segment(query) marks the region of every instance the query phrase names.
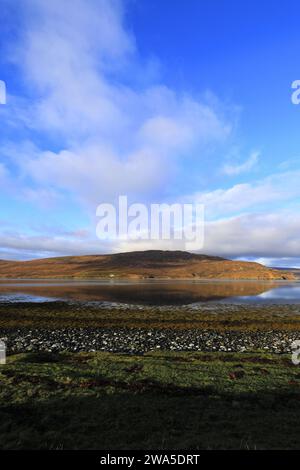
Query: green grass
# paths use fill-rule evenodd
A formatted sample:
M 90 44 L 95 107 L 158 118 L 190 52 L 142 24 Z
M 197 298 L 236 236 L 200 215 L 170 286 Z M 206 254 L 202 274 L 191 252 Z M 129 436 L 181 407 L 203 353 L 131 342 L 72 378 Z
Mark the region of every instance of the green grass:
M 0 366 L 0 449 L 245 449 L 300 448 L 300 369 L 292 364 L 289 356 L 284 356 L 261 353 L 183 353 L 161 352 L 135 356 L 104 353 L 64 353 L 58 354 L 38 353 L 22 354 L 9 357 L 7 365 Z
M 45 328 L 93 327 L 112 328 L 116 327 L 139 328 L 154 328 L 201 329 L 219 331 L 264 331 L 269 330 L 300 331 L 300 315 L 288 306 L 277 305 L 267 306 L 237 306 L 231 311 L 227 309 L 223 311 L 217 308 L 213 313 L 204 309 L 196 310 L 185 308 L 174 308 L 170 307 L 162 309 L 154 307 L 145 307 L 141 309 L 133 307 L 129 309 L 105 308 L 99 308 L 84 304 L 74 305 L 63 302 L 44 303 L 23 303 L 0 305 L 0 328 L 20 328 L 24 327 Z

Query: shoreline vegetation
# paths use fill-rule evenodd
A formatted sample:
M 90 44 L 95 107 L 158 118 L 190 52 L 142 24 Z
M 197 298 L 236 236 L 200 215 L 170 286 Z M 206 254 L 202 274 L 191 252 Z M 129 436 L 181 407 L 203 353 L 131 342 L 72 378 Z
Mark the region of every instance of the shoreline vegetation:
M 228 331 L 241 331 L 245 332 L 258 331 L 300 331 L 300 304 L 255 304 L 203 303 L 195 305 L 164 306 L 150 305 L 133 305 L 114 303 L 107 305 L 106 303 L 74 301 L 24 302 L 2 302 L 0 304 L 0 329 L 29 328 L 39 329 L 86 328 L 127 328 L 191 330 L 195 329 L 203 331 L 210 330 L 219 332 Z
M 198 449 L 299 449 L 300 417 L 299 403 L 300 377 L 299 369 L 292 364 L 290 356 L 264 353 L 196 353 L 152 352 L 141 356 L 97 352 L 93 353 L 29 353 L 10 356 L 7 365 L 0 367 L 0 449 L 49 449 L 53 450 L 70 449 L 127 449 Z
M 130 305 L 117 303 L 73 301 L 41 302 L 0 302 L 0 336 L 7 344 L 7 364 L 0 366 L 0 449 L 107 449 L 111 450 L 152 449 L 298 449 L 300 430 L 300 369 L 291 362 L 291 342 L 300 338 L 300 305 L 273 305 L 216 303 L 212 302 L 188 305 Z

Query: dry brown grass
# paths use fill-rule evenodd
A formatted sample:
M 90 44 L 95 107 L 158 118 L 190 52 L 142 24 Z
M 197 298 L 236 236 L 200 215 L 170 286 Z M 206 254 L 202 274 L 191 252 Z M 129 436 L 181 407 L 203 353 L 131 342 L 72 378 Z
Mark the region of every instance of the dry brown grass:
M 124 253 L 112 255 L 104 255 L 69 257 L 52 258 L 22 262 L 0 261 L 0 278 L 75 278 L 79 279 L 96 278 L 108 278 L 113 275 L 117 278 L 135 279 L 152 278 L 187 279 L 257 279 L 261 280 L 284 279 L 295 279 L 293 274 L 268 268 L 257 263 L 228 260 L 211 256 L 199 255 L 177 251 L 153 251 Z

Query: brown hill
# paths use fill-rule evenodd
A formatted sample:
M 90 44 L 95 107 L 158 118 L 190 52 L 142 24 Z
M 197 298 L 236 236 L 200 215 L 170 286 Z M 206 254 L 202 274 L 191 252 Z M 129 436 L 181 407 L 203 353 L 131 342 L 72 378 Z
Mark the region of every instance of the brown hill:
M 292 273 L 271 269 L 257 263 L 252 262 L 234 261 L 214 256 L 210 256 L 179 251 L 169 251 L 152 250 L 146 251 L 124 253 L 109 255 L 75 256 L 51 258 L 27 261 L 0 261 L 0 278 L 64 278 L 87 279 L 104 278 L 137 279 L 154 278 L 177 279 L 239 279 L 243 280 L 250 279 L 257 280 L 296 279 Z

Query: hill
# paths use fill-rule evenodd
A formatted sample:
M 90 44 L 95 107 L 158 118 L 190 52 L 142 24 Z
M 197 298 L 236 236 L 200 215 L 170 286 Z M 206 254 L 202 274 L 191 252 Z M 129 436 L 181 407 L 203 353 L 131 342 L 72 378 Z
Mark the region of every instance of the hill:
M 255 262 L 234 261 L 218 257 L 179 251 L 171 251 L 152 250 L 148 251 L 131 252 L 108 255 L 74 256 L 50 258 L 26 261 L 0 261 L 0 278 L 25 278 L 29 279 L 36 278 L 59 278 L 92 279 L 110 278 L 125 279 L 149 279 L 153 278 L 176 279 L 215 279 L 266 280 L 295 279 L 294 273 L 268 268 Z

